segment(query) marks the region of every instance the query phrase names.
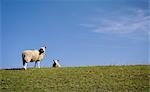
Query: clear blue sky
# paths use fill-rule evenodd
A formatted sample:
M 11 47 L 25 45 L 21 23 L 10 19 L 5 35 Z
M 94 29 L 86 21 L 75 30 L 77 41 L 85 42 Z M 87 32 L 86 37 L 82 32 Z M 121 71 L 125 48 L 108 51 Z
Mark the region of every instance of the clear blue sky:
M 0 33 L 1 35 L 0 56 L 1 68 L 18 67 L 22 67 L 22 63 L 21 54 L 23 50 L 28 49 L 37 49 L 43 46 L 47 46 L 46 55 L 41 64 L 42 67 L 48 67 L 52 65 L 52 59 L 59 59 L 62 66 L 77 66 L 98 65 L 102 65 L 135 64 L 148 64 L 148 35 L 148 22 L 150 19 L 148 3 L 149 0 L 76 0 L 78 1 L 72 0 L 73 1 L 65 0 L 1 0 L 1 10 L 0 14 L 1 18 L 1 29 Z M 30 63 L 29 66 L 33 66 L 33 63 Z

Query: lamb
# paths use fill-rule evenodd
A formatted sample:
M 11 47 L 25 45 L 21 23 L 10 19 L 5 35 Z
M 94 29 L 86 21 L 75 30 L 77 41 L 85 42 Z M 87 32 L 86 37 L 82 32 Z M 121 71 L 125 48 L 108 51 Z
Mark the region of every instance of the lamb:
M 53 65 L 51 66 L 56 67 L 61 67 L 61 66 L 58 62 L 60 61 L 58 60 L 53 60 Z
M 44 58 L 45 54 L 45 51 L 46 47 L 42 47 L 38 50 L 27 50 L 23 51 L 22 55 L 23 65 L 24 70 L 28 69 L 27 68 L 27 64 L 30 62 L 35 62 L 35 68 L 37 65 L 39 69 L 40 67 L 40 61 Z

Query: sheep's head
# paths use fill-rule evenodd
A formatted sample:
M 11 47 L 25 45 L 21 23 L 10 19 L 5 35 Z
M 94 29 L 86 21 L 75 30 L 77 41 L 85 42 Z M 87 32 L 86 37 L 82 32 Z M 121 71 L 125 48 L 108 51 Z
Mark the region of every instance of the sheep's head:
M 58 64 L 59 60 L 53 60 L 53 67 L 58 67 L 59 63 Z
M 40 54 L 45 53 L 45 51 L 46 47 L 41 47 L 39 50 Z
M 53 60 L 53 62 L 57 64 L 59 61 L 60 60 Z

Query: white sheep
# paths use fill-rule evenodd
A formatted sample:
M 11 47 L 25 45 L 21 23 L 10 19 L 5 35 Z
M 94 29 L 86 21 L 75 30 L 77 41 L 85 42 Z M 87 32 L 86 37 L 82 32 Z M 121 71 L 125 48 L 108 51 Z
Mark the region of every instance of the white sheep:
M 61 67 L 60 63 L 59 65 L 59 60 L 53 60 L 53 65 L 51 66 L 56 67 Z
M 23 67 L 26 71 L 27 67 L 27 64 L 30 62 L 35 62 L 35 68 L 37 65 L 39 69 L 40 67 L 40 61 L 44 58 L 45 52 L 46 47 L 42 47 L 38 50 L 27 50 L 23 51 L 22 56 L 23 63 Z

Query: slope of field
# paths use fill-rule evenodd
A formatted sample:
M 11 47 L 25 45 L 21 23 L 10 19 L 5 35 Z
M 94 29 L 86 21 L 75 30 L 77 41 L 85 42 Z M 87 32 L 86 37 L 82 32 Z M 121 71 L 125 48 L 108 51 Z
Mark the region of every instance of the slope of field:
M 102 66 L 82 67 L 74 67 L 54 68 L 43 68 L 39 69 L 35 68 L 26 70 L 8 70 L 0 70 L 0 77 L 1 81 L 0 88 L 0 92 L 130 92 L 149 92 L 150 88 L 149 81 L 150 78 L 149 65 L 135 65 L 133 66 Z

